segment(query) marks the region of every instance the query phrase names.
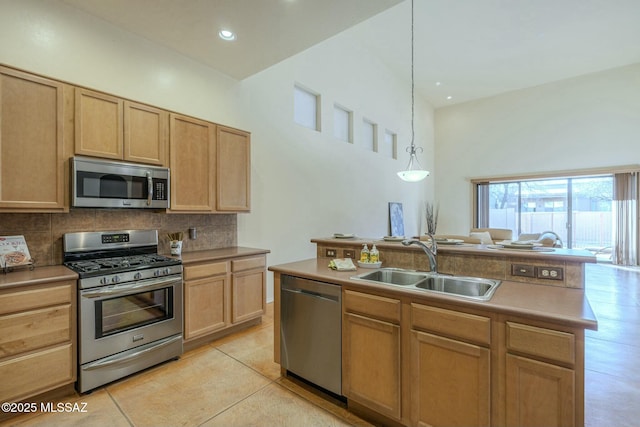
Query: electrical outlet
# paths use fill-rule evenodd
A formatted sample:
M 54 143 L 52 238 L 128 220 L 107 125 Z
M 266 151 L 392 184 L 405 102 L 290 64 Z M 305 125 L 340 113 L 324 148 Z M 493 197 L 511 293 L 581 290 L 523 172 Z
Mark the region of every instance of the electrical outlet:
M 336 256 L 336 249 L 326 249 L 325 256 L 331 258 L 335 258 Z
M 537 278 L 547 279 L 552 280 L 563 280 L 563 268 L 559 267 L 537 267 Z
M 343 251 L 345 259 L 346 258 L 350 258 L 355 259 L 355 250 L 350 250 L 346 249 Z

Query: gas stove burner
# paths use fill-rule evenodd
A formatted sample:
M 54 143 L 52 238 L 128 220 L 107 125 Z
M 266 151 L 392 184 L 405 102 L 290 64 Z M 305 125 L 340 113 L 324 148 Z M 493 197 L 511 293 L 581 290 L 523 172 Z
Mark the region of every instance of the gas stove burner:
M 64 265 L 78 273 L 81 279 L 105 276 L 109 276 L 110 281 L 114 275 L 118 275 L 117 280 L 123 280 L 122 273 L 131 271 L 142 274 L 131 274 L 135 281 L 144 276 L 143 270 L 152 270 L 152 275 L 160 275 L 159 267 L 169 267 L 182 264 L 180 258 L 173 258 L 158 254 L 157 230 L 125 230 L 119 231 L 68 233 L 64 235 Z M 173 271 L 170 267 L 166 271 Z
M 73 268 L 78 270 L 85 271 L 97 271 L 100 269 L 100 265 L 97 263 L 93 261 L 78 261 L 80 262 L 71 263 L 73 266 Z
M 136 255 L 119 257 L 103 258 L 88 260 L 66 262 L 65 265 L 83 276 L 104 274 L 108 274 L 118 272 L 136 270 L 144 268 L 150 268 L 180 264 L 180 260 L 155 254 L 147 255 Z

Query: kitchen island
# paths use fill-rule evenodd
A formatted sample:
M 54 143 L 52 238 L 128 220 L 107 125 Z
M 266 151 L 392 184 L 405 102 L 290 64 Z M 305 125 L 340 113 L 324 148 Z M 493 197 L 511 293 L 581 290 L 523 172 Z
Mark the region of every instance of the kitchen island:
M 364 271 L 335 271 L 328 268 L 329 258 L 318 258 L 269 267 L 274 273 L 274 358 L 280 364 L 280 280 L 285 275 L 338 285 L 342 288 L 342 393 L 347 399 L 349 409 L 361 415 L 387 424 L 418 425 L 548 425 L 579 426 L 584 424 L 584 329 L 597 329 L 597 322 L 583 290 L 564 286 L 541 286 L 504 279 L 489 302 L 410 288 L 362 281 L 351 278 Z M 386 248 L 384 242 L 379 248 L 382 256 Z M 421 250 L 414 255 L 426 258 Z M 403 247 L 405 253 L 413 249 Z

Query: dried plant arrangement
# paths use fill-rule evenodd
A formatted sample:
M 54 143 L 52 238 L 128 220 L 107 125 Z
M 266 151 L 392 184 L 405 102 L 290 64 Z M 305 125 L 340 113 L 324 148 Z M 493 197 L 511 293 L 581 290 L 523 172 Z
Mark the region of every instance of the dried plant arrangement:
M 439 206 L 435 205 L 431 202 L 426 202 L 425 205 L 426 224 L 427 228 L 427 233 L 434 235 L 436 232 L 439 210 Z

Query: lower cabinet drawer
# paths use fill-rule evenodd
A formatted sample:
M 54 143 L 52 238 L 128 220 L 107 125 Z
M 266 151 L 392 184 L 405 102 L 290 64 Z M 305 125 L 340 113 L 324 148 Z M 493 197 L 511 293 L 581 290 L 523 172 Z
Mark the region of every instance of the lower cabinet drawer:
M 236 272 L 259 268 L 266 268 L 266 260 L 265 256 L 260 256 L 258 257 L 254 257 L 235 260 L 231 260 L 232 268 L 231 266 L 232 272 Z
M 218 262 L 184 266 L 184 280 L 194 280 L 217 275 L 227 274 L 230 265 L 226 262 Z
M 65 305 L 24 312 L 0 317 L 0 358 L 29 351 L 59 343 L 71 341 L 71 305 Z
M 75 290 L 75 281 L 65 281 L 58 284 L 44 287 L 32 286 L 34 287 L 25 287 L 16 291 L 9 289 L 0 293 L 0 315 L 4 314 L 13 313 L 55 305 L 63 304 L 67 304 L 76 299 Z
M 557 361 L 571 364 L 575 364 L 575 335 L 570 333 L 543 328 L 511 322 L 506 322 L 506 341 L 508 350 Z
M 430 331 L 462 339 L 481 344 L 490 344 L 491 340 L 491 319 L 487 317 L 417 304 L 412 302 L 411 309 L 412 328 Z
M 379 319 L 390 321 L 396 323 L 400 323 L 401 313 L 401 302 L 395 299 L 348 290 L 345 290 L 343 296 L 343 305 L 346 311 L 351 312 L 369 315 Z
M 72 347 L 70 343 L 34 353 L 6 360 L 0 363 L 0 401 L 5 402 L 16 401 L 20 399 L 47 391 L 57 387 L 71 383 L 75 380 L 75 367 Z

